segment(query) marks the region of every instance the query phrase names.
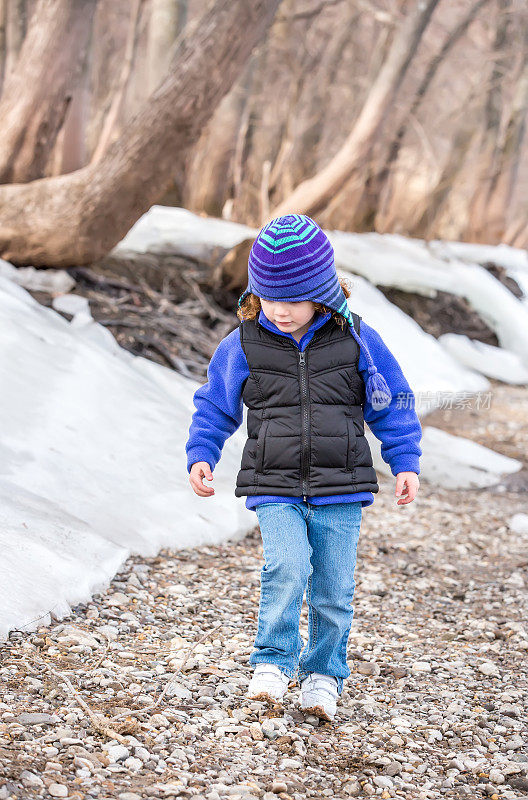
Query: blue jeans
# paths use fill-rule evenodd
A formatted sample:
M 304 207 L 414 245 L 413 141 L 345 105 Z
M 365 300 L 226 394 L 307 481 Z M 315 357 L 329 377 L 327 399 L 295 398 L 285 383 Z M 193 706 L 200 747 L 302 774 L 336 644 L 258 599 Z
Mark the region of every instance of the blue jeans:
M 335 503 L 324 505 L 313 505 L 305 501 L 301 503 L 262 503 L 256 509 L 263 542 L 264 565 L 261 570 L 261 588 L 257 632 L 254 649 L 249 658 L 251 665 L 263 662 L 275 664 L 291 678 L 297 677 L 299 682 L 311 672 L 335 676 L 338 683 L 338 693 L 342 694 L 343 680 L 351 674 L 346 659 L 346 648 L 353 616 L 352 602 L 355 588 L 354 573 L 362 513 L 362 502 Z M 308 607 L 308 641 L 305 647 L 299 631 L 301 609 L 305 588 Z

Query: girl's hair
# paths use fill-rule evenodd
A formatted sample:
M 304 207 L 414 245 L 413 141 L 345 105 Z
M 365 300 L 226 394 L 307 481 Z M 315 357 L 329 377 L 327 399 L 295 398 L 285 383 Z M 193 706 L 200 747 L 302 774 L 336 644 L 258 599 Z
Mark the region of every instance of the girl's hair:
M 258 314 L 261 308 L 260 297 L 250 292 L 243 301 L 237 311 L 237 317 L 242 321 L 254 319 Z M 342 329 L 346 323 L 344 317 L 336 311 L 328 308 L 321 303 L 313 301 L 314 310 L 324 314 L 331 310 L 332 315 Z M 339 283 L 347 299 L 351 293 L 349 281 L 344 278 L 339 278 Z

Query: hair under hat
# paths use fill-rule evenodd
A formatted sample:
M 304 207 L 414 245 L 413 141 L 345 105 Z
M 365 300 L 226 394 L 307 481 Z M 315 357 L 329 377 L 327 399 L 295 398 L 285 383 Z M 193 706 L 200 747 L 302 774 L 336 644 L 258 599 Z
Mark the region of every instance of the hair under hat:
M 309 216 L 298 214 L 290 214 L 273 219 L 261 229 L 251 248 L 248 263 L 248 286 L 239 299 L 238 307 L 249 293 L 270 301 L 297 302 L 304 300 L 319 302 L 342 315 L 349 324 L 349 330 L 362 349 L 367 359 L 369 375 L 366 385 L 366 398 L 375 410 L 380 410 L 390 405 L 392 394 L 382 374 L 378 372 L 367 345 L 354 329 L 353 318 L 336 272 L 333 247 L 325 233 Z

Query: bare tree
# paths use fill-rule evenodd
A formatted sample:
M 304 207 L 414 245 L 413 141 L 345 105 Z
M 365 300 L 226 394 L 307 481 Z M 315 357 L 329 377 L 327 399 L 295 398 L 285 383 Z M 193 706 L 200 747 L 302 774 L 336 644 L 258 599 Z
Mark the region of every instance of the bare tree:
M 388 146 L 386 159 L 379 170 L 368 181 L 370 201 L 370 206 L 366 213 L 372 213 L 379 222 L 385 217 L 383 229 L 387 230 L 391 229 L 394 223 L 394 219 L 387 220 L 391 195 L 390 173 L 398 157 L 410 120 L 416 118 L 438 71 L 448 58 L 450 53 L 461 40 L 482 9 L 488 4 L 491 0 L 477 0 L 463 17 L 447 36 L 438 52 L 431 59 L 415 93 L 411 98 L 402 120 L 394 137 Z M 382 226 L 378 223 L 377 230 L 381 230 Z
M 324 168 L 313 177 L 303 182 L 273 210 L 273 216 L 280 215 L 292 210 L 302 213 L 315 213 L 326 206 L 334 193 L 339 190 L 366 159 L 384 117 L 394 100 L 394 96 L 400 85 L 439 0 L 417 0 L 404 21 L 393 42 L 388 55 L 369 93 L 355 126 L 338 152 Z
M 147 81 L 149 91 L 153 91 L 159 84 L 166 73 L 172 54 L 173 47 L 179 35 L 184 31 L 187 22 L 188 8 L 188 0 L 151 0 L 150 14 L 148 30 L 147 60 Z
M 525 16 L 520 23 L 523 50 L 520 70 L 515 82 L 512 100 L 508 104 L 505 84 L 511 56 L 509 50 L 510 32 L 513 24 L 511 0 L 499 0 L 500 14 L 494 45 L 495 59 L 485 110 L 485 127 L 481 138 L 477 164 L 475 172 L 477 177 L 474 194 L 469 205 L 468 238 L 479 241 L 485 239 L 494 242 L 502 240 L 507 226 L 507 218 L 517 174 L 520 147 L 524 135 L 526 115 L 528 110 L 528 21 Z
M 468 154 L 472 144 L 478 136 L 478 131 L 473 124 L 473 120 L 469 116 L 455 133 L 449 153 L 436 183 L 415 205 L 412 216 L 407 222 L 416 237 L 428 238 L 435 225 L 446 207 L 452 194 L 453 188 L 466 166 Z M 472 101 L 468 99 L 468 108 Z
M 38 0 L 27 31 L 16 67 L 6 77 L 0 103 L 0 182 L 26 182 L 42 176 L 49 156 L 65 118 L 72 92 L 80 72 L 85 56 L 97 0 Z
M 223 96 L 228 92 L 255 45 L 266 34 L 281 0 L 220 0 L 195 22 L 174 56 L 167 76 L 151 96 L 142 111 L 129 122 L 118 141 L 113 143 L 99 162 L 67 175 L 39 180 L 29 184 L 0 186 L 0 254 L 18 264 L 30 264 L 64 266 L 89 262 L 108 252 L 126 233 L 134 223 L 170 186 L 174 172 L 195 142 Z
M 0 0 L 0 88 L 5 76 L 13 70 L 18 59 L 27 28 L 28 12 L 26 0 Z
M 131 73 L 139 13 L 142 0 L 132 0 L 130 8 L 130 18 L 124 56 L 118 84 L 115 91 L 109 111 L 104 121 L 103 128 L 98 142 L 91 159 L 92 163 L 98 163 L 107 149 L 112 138 L 112 134 L 117 121 L 122 104 L 127 84 Z

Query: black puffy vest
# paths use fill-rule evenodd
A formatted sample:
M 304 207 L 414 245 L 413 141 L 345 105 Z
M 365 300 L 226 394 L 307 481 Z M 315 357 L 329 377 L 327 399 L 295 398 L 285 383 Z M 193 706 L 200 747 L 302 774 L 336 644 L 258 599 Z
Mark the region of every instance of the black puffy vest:
M 369 445 L 364 433 L 363 407 L 365 400 L 365 386 L 358 369 L 360 348 L 346 325 L 342 330 L 332 315 L 314 334 L 303 353 L 291 339 L 265 329 L 256 318 L 239 323 L 241 342 L 251 372 L 243 387 L 242 398 L 247 408 L 247 440 L 244 446 L 234 495 L 320 496 L 368 491 L 376 493 L 379 488 Z M 360 317 L 353 313 L 355 329 L 359 334 Z

